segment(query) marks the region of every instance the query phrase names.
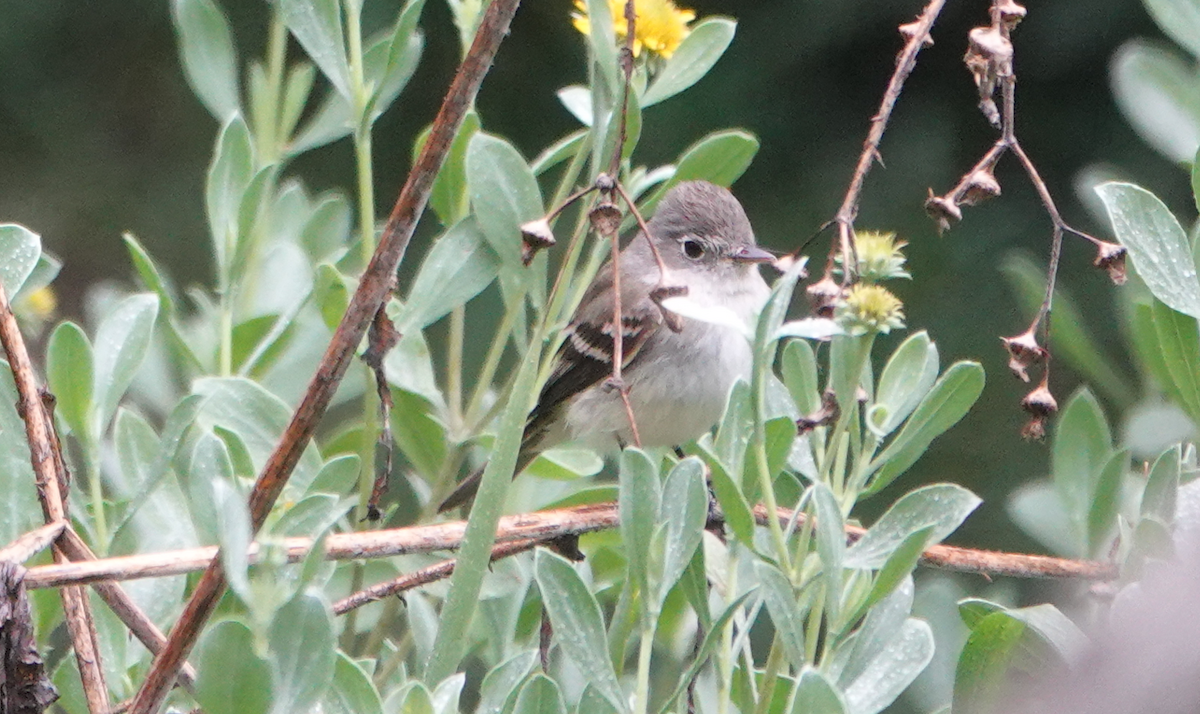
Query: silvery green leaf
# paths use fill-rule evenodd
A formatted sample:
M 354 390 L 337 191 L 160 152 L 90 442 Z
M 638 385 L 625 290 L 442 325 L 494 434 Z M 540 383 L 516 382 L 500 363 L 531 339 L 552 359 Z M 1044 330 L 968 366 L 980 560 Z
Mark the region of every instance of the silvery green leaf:
M 179 51 L 186 78 L 194 93 L 218 121 L 224 122 L 239 111 L 237 71 L 237 59 L 228 22 L 221 10 L 212 0 L 173 0 L 172 5 L 172 17 L 179 40 Z
M 267 636 L 274 679 L 272 711 L 278 714 L 307 711 L 325 694 L 334 673 L 336 645 L 330 606 L 316 590 L 297 595 L 275 613 Z
M 146 357 L 150 345 L 159 304 L 157 296 L 152 294 L 136 294 L 121 300 L 104 318 L 96 332 L 94 344 L 94 383 L 92 391 L 95 407 L 91 415 L 91 435 L 96 442 L 115 412 L 118 403 L 125 393 Z
M 1094 188 L 1103 202 L 1113 226 L 1113 231 L 1120 243 L 1126 247 L 1135 268 L 1154 296 L 1173 309 L 1200 319 L 1200 284 L 1186 234 L 1175 218 L 1163 203 L 1149 191 L 1128 183 L 1109 182 Z
M 773 338 L 780 339 L 791 337 L 822 341 L 827 340 L 836 335 L 844 333 L 834 320 L 825 318 L 804 318 L 783 323 L 776 331 Z
M 1200 83 L 1192 66 L 1194 59 L 1185 57 L 1175 49 L 1161 43 L 1135 39 L 1124 43 L 1113 56 L 1111 75 L 1114 98 L 1125 116 L 1144 139 L 1166 157 L 1180 164 L 1191 163 L 1200 143 Z M 1174 5 L 1194 4 L 1187 0 L 1182 2 L 1166 1 Z
M 440 238 L 435 241 L 424 259 L 397 319 L 397 327 L 403 335 L 424 328 L 476 296 L 495 280 L 500 270 L 500 259 L 486 240 L 475 217 L 468 217 L 451 228 Z
M 0 282 L 10 300 L 17 294 L 34 269 L 41 254 L 41 245 L 40 236 L 20 224 L 0 224 Z
M 593 121 L 592 98 L 591 92 L 588 88 L 581 85 L 572 85 L 558 90 L 557 95 L 563 106 L 579 121 L 586 126 L 591 126 Z
M 731 309 L 723 305 L 703 305 L 688 296 L 672 296 L 661 301 L 662 307 L 683 317 L 711 324 L 730 328 L 745 336 L 748 340 L 753 339 L 753 332 L 749 325 L 736 313 Z
M 348 63 L 345 50 L 341 8 L 338 0 L 276 0 L 275 4 L 288 28 L 313 61 L 342 96 L 348 99 L 351 95 Z
M 729 18 L 713 17 L 704 20 L 692 27 L 690 32 L 656 76 L 640 103 L 645 108 L 671 97 L 685 90 L 704 77 L 724 53 L 734 37 L 737 23 Z
M 982 501 L 968 490 L 955 484 L 935 484 L 913 490 L 900 499 L 855 543 L 846 552 L 845 567 L 877 569 L 881 567 L 894 550 L 911 534 L 928 527 L 934 527 L 930 543 L 939 542 L 953 532 Z

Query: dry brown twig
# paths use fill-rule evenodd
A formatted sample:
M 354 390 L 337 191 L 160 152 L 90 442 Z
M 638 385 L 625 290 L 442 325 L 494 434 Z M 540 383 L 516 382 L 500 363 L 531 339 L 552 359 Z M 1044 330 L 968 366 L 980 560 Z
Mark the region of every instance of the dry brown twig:
M 121 580 L 174 575 L 202 570 L 218 552 L 215 546 L 119 557 L 94 561 L 30 567 L 25 576 L 26 586 L 34 589 L 110 580 Z M 920 562 L 929 567 L 984 575 L 989 577 L 1111 579 L 1117 576 L 1115 567 L 1109 563 L 936 545 L 927 549 Z M 539 543 L 619 527 L 618 504 L 608 502 L 504 517 L 497 530 L 495 558 L 508 556 Z M 460 545 L 467 523 L 459 521 L 374 531 L 333 534 L 325 539 L 325 559 L 341 561 L 380 558 L 452 550 Z M 303 560 L 313 546 L 313 538 L 287 538 L 275 544 L 292 564 Z M 439 579 L 417 571 L 398 578 L 412 584 L 397 591 Z M 261 558 L 262 546 L 253 543 L 248 553 L 251 564 Z M 754 512 L 759 525 L 767 525 L 767 509 L 759 505 Z M 847 526 L 847 538 L 854 541 L 866 531 L 861 527 Z M 781 507 L 776 515 L 784 524 L 793 517 L 793 511 Z M 803 522 L 804 514 L 798 514 L 797 522 Z M 447 564 L 438 564 L 430 568 L 445 568 Z M 449 569 L 441 573 L 441 577 L 449 576 Z
M 1001 338 L 1010 356 L 1009 369 L 1023 381 L 1030 382 L 1029 367 L 1041 365 L 1043 371 L 1038 384 L 1022 401 L 1022 406 L 1032 416 L 1022 432 L 1026 437 L 1040 440 L 1045 435 L 1045 422 L 1058 408 L 1048 385 L 1050 353 L 1038 340 L 1048 343 L 1052 302 L 1064 233 L 1075 235 L 1092 243 L 1098 249 L 1094 265 L 1107 271 L 1115 284 L 1125 283 L 1125 248 L 1099 239 L 1069 225 L 1063 218 L 1049 190 L 1032 160 L 1021 146 L 1015 131 L 1015 51 L 1010 34 L 1026 15 L 1026 9 L 1013 0 L 992 0 L 991 24 L 972 29 L 964 61 L 974 78 L 980 94 L 980 110 L 1001 133 L 995 143 L 949 192 L 942 196 L 929 195 L 925 208 L 942 232 L 962 218 L 961 205 L 970 206 L 999 195 L 1001 188 L 994 175 L 994 167 L 1005 154 L 1013 153 L 1036 191 L 1053 227 L 1044 299 L 1027 330 L 1017 336 Z M 998 110 L 994 97 L 998 89 L 1002 105 Z
M 39 499 L 47 523 L 67 523 L 64 495 L 59 487 L 66 482 L 60 453 L 56 452 L 56 437 L 41 398 L 31 362 L 5 290 L 0 283 L 0 337 L 11 368 L 19 397 L 18 411 L 24 422 Z M 102 667 L 95 624 L 86 590 L 77 586 L 63 588 L 60 593 L 67 625 L 83 685 L 89 711 L 95 714 L 106 712 L 110 704 Z M 64 563 L 69 559 L 60 545 L 53 548 L 54 561 Z
M 487 6 L 472 45 L 459 68 L 382 233 L 378 247 L 364 273 L 343 318 L 281 440 L 264 467 L 250 496 L 250 515 L 254 532 L 261 527 L 316 429 L 368 327 L 391 290 L 392 281 L 426 203 L 435 178 L 504 36 L 518 5 L 518 0 L 495 0 Z M 168 637 L 167 646 L 156 658 L 130 709 L 133 714 L 150 714 L 160 708 L 174 678 L 226 586 L 219 559 L 212 560 Z

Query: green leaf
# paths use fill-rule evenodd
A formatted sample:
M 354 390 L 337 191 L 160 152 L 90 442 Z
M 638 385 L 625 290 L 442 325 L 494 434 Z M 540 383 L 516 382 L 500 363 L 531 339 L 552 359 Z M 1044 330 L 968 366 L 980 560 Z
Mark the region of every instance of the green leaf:
M 1141 137 L 1169 159 L 1185 165 L 1192 160 L 1200 140 L 1200 85 L 1193 66 L 1193 59 L 1185 57 L 1175 49 L 1156 42 L 1134 39 L 1123 44 L 1113 58 L 1111 65 L 1113 94 L 1120 109 Z M 1164 0 L 1173 4 L 1193 4 L 1188 0 L 1184 3 Z
M 246 603 L 250 603 L 253 597 L 248 577 L 248 549 L 253 536 L 245 496 L 232 485 L 231 473 L 222 477 L 212 478 L 208 485 L 211 490 L 218 541 L 223 569 L 230 586 Z M 196 484 L 200 489 L 204 484 Z
M 535 554 L 534 571 L 544 604 L 554 627 L 555 637 L 565 654 L 573 663 L 586 681 L 593 685 L 618 712 L 627 712 L 628 704 L 612 666 L 602 616 L 597 602 L 571 564 L 562 557 L 540 548 Z
M 1163 452 L 1156 460 L 1150 471 L 1142 496 L 1139 511 L 1141 517 L 1153 517 L 1165 523 L 1173 523 L 1176 514 L 1177 492 L 1179 487 L 1181 454 L 1180 445 L 1176 444 Z
M 89 417 L 93 408 L 94 364 L 92 347 L 84 331 L 76 323 L 65 321 L 56 327 L 49 340 L 46 351 L 48 385 L 57 399 L 57 412 L 75 434 L 84 439 L 90 438 Z
M 314 282 L 313 299 L 319 309 L 324 324 L 331 330 L 335 330 L 342 318 L 350 302 L 350 288 L 346 279 L 336 267 L 328 263 L 322 263 L 317 266 Z
M 818 670 L 805 666 L 797 679 L 791 714 L 844 714 L 847 710 L 840 694 L 835 686 Z
M 864 491 L 864 495 L 871 495 L 880 491 L 910 467 L 926 450 L 934 439 L 959 421 L 976 401 L 984 386 L 984 372 L 979 363 L 964 361 L 954 364 L 941 376 L 918 406 L 899 433 L 867 468 L 876 473 L 870 484 Z
M 704 639 L 692 654 L 688 669 L 679 677 L 675 690 L 661 705 L 658 714 L 669 714 L 672 706 L 699 674 L 708 659 L 714 652 L 718 644 L 722 642 L 727 624 L 741 609 L 744 602 L 757 591 L 755 587 L 745 592 L 728 605 L 723 613 L 705 630 Z
M 484 676 L 480 689 L 480 699 L 476 709 L 476 714 L 501 714 L 506 711 L 511 711 L 507 704 L 515 699 L 519 685 L 529 674 L 537 663 L 537 650 L 527 650 L 518 653 L 497 665 Z
M 334 457 L 325 462 L 309 487 L 309 494 L 323 493 L 338 496 L 346 495 L 357 483 L 360 464 L 360 456 L 353 454 L 348 454 Z
M 411 681 L 402 688 L 389 697 L 385 705 L 388 710 L 402 714 L 435 714 L 432 696 L 427 687 L 421 681 Z
M 705 441 L 697 442 L 699 455 L 708 467 L 711 475 L 711 486 L 725 517 L 726 522 L 737 539 L 744 543 L 752 543 L 755 525 L 754 515 L 748 502 L 742 493 L 739 485 L 732 478 L 724 465 Z
M 444 226 L 450 227 L 460 222 L 466 215 L 469 208 L 469 203 L 467 190 L 466 155 L 472 137 L 479 131 L 481 124 L 477 113 L 469 111 L 465 116 L 431 189 L 429 203 Z M 428 136 L 428 127 L 418 138 L 414 144 L 413 157 L 414 163 Z
M 704 77 L 726 51 L 735 34 L 737 23 L 731 19 L 711 16 L 692 27 L 691 31 L 656 76 L 655 80 L 647 90 L 641 104 L 645 108 L 671 97 L 688 88 Z
M 475 217 L 469 217 L 450 228 L 441 238 L 435 241 L 424 259 L 397 320 L 398 329 L 405 335 L 434 323 L 455 308 L 463 305 L 484 290 L 496 279 L 500 269 L 500 259 L 487 241 Z
M 520 225 L 543 216 L 542 199 L 535 177 L 520 153 L 510 144 L 502 139 L 479 131 L 470 140 L 466 156 L 466 171 L 470 200 L 481 229 L 488 242 L 504 264 L 511 267 L 520 265 L 521 232 Z
M 513 714 L 564 714 L 566 710 L 562 695 L 556 683 L 545 675 L 539 673 L 530 678 L 521 689 L 513 710 Z
M 445 427 L 437 417 L 430 403 L 424 397 L 402 390 L 393 390 L 394 407 L 392 413 L 393 434 L 397 446 L 417 472 L 427 479 L 435 478 L 447 454 L 447 438 Z
M 670 472 L 663 487 L 658 522 L 666 525 L 662 559 L 656 559 L 661 565 L 660 572 L 651 572 L 651 591 L 657 581 L 656 605 L 654 611 L 660 610 L 671 589 L 680 579 L 701 542 L 708 513 L 708 496 L 704 481 L 702 462 L 693 456 L 678 463 Z
M 760 583 L 761 595 L 766 605 L 780 641 L 793 666 L 801 667 L 807 664 L 805 653 L 805 637 L 804 626 L 805 614 L 798 603 L 795 591 L 788 579 L 777 567 L 763 560 L 756 560 L 754 564 L 755 572 Z
M 939 542 L 953 532 L 982 501 L 968 490 L 955 484 L 935 484 L 916 489 L 903 496 L 856 542 L 847 550 L 845 567 L 877 569 L 883 566 L 892 553 L 912 534 L 933 526 L 931 543 Z
M 812 347 L 804 340 L 794 339 L 787 342 L 781 357 L 780 370 L 784 382 L 800 413 L 806 415 L 811 414 L 819 408 L 820 404 L 819 386 L 815 354 Z
M 926 621 L 910 618 L 905 621 L 897 634 L 869 664 L 863 672 L 843 690 L 845 702 L 849 711 L 876 714 L 890 705 L 926 667 L 933 657 L 934 643 L 932 631 Z
M 191 659 L 197 669 L 196 700 L 207 714 L 264 714 L 270 708 L 272 700 L 272 677 L 269 663 L 257 655 L 253 635 L 248 627 L 238 621 L 226 620 L 210 627 L 203 633 Z
M 587 129 L 581 129 L 564 137 L 545 149 L 531 164 L 531 169 L 537 177 L 551 168 L 573 157 L 580 150 L 588 134 Z
M 240 378 L 225 378 L 205 377 L 193 382 L 193 393 L 206 397 L 196 418 L 196 426 L 203 431 L 219 426 L 238 435 L 246 447 L 256 472 L 260 472 L 276 446 L 291 417 L 292 410 L 288 405 L 255 382 Z M 285 492 L 294 495 L 303 494 L 322 466 L 322 460 L 315 446 L 309 443 L 296 466 Z
M 817 551 L 821 562 L 821 567 L 825 588 L 825 605 L 829 621 L 835 623 L 839 621 L 839 611 L 842 589 L 842 575 L 843 561 L 846 551 L 845 541 L 846 537 L 841 509 L 831 489 L 824 482 L 817 482 L 812 485 L 813 502 L 815 506 Z M 803 663 L 796 662 L 797 667 Z
M 880 569 L 867 596 L 860 607 L 866 611 L 892 592 L 911 575 L 924 551 L 932 542 L 936 535 L 935 526 L 931 525 L 911 533 L 890 553 Z
M 41 241 L 39 235 L 18 224 L 0 224 L 0 283 L 10 300 L 15 297 L 36 266 L 41 255 Z
M 121 235 L 128 249 L 135 269 L 145 288 L 158 296 L 164 314 L 173 315 L 175 311 L 174 297 L 163 276 L 149 254 L 132 233 L 126 232 Z M 193 0 L 183 0 L 188 3 Z
M 32 469 L 24 422 L 16 412 L 18 398 L 9 364 L 0 358 L 0 492 L 6 495 L 0 499 L 0 541 L 6 544 L 43 522 L 35 491 L 35 480 Z
M 1196 319 L 1172 309 L 1158 300 L 1154 300 L 1151 309 L 1154 331 L 1157 337 L 1157 355 L 1170 378 L 1170 382 L 1162 385 L 1194 421 L 1200 416 L 1200 336 Z
M 125 393 L 145 358 L 150 345 L 159 305 L 157 296 L 150 294 L 137 294 L 120 301 L 103 319 L 96 332 L 94 347 L 94 382 L 92 393 L 95 405 L 90 430 L 94 442 L 98 440 L 115 412 L 117 404 Z
M 231 268 L 230 263 L 237 249 L 240 206 L 247 187 L 254 176 L 253 151 L 249 130 L 240 115 L 235 114 L 225 124 L 219 136 L 207 177 L 206 188 L 206 213 L 213 242 L 218 275 L 226 281 Z
M 342 652 L 338 651 L 331 685 L 322 698 L 319 707 L 322 714 L 382 714 L 382 705 L 378 694 L 368 675 Z
M 172 17 L 179 40 L 180 57 L 188 83 L 201 102 L 218 121 L 225 122 L 239 111 L 237 71 L 237 59 L 228 22 L 221 10 L 212 0 L 172 0 Z
M 724 187 L 731 186 L 746 170 L 759 149 L 760 141 L 750 133 L 740 130 L 724 130 L 710 134 L 688 148 L 679 159 L 674 175 L 658 188 L 641 209 L 644 214 L 650 214 L 667 191 L 680 182 L 692 180 L 705 180 Z
M 273 666 L 275 699 L 273 710 L 279 714 L 307 711 L 324 695 L 334 674 L 336 643 L 334 635 L 332 615 L 327 602 L 314 590 L 296 596 L 274 614 L 268 634 L 270 659 Z
M 424 36 L 415 26 L 426 0 L 409 0 L 399 17 L 392 33 L 384 36 L 368 48 L 364 56 L 365 74 L 368 85 L 375 87 L 370 103 L 370 120 L 372 124 L 392 104 L 410 80 L 415 71 L 424 47 Z
M 994 712 L 1000 702 L 1006 677 L 1026 628 L 1025 624 L 1003 612 L 996 612 L 986 616 L 974 626 L 960 655 L 955 675 L 954 694 L 952 707 L 954 712 L 968 714 Z
M 589 26 L 589 44 L 592 57 L 599 71 L 599 78 L 603 83 L 600 90 L 606 91 L 610 97 L 615 97 L 620 86 L 617 50 L 617 41 L 613 26 L 613 15 L 608 0 L 585 0 Z
M 322 196 L 317 200 L 301 231 L 300 242 L 315 262 L 322 260 L 335 260 L 333 253 L 341 252 L 349 241 L 349 236 L 353 221 L 353 210 L 348 200 L 340 193 L 333 192 Z
M 1092 557 L 1099 557 L 1103 555 L 1109 543 L 1109 537 L 1116 525 L 1123 481 L 1130 462 L 1130 449 L 1124 449 L 1114 453 L 1102 470 L 1096 484 L 1087 520 L 1088 552 Z
M 656 524 L 659 520 L 659 509 L 662 496 L 658 473 L 653 462 L 640 449 L 630 448 L 621 453 L 619 481 L 620 486 L 619 497 L 620 532 L 628 565 L 628 578 L 648 599 L 649 555 Z
M 277 0 L 275 5 L 288 28 L 305 51 L 342 97 L 349 101 L 351 94 L 349 70 L 344 43 L 344 37 L 340 4 L 338 0 Z
M 1155 297 L 1173 309 L 1200 319 L 1200 286 L 1186 234 L 1165 205 L 1150 192 L 1132 184 L 1111 182 L 1094 188 L 1103 202 L 1113 225 L 1113 231 L 1120 243 L 1126 247 L 1137 271 Z
M 1112 455 L 1112 439 L 1104 414 L 1095 398 L 1089 390 L 1082 388 L 1069 401 L 1057 423 L 1051 454 L 1051 472 L 1054 485 L 1071 521 L 1077 539 L 1086 538 L 1086 521 L 1090 507 L 1095 484 Z
M 1169 36 L 1195 56 L 1200 56 L 1200 6 L 1192 0 L 1145 0 L 1144 5 L 1160 28 Z
M 553 447 L 543 452 L 527 467 L 523 473 L 545 479 L 556 480 L 573 480 L 599 473 L 604 465 L 603 459 L 590 449 L 565 447 Z
M 866 425 L 880 438 L 885 437 L 907 419 L 931 388 L 937 378 L 939 367 L 939 356 L 936 346 L 929 338 L 926 332 L 922 331 L 910 336 L 892 353 L 881 375 L 873 404 L 867 412 Z
M 289 70 L 284 89 L 284 94 L 279 112 L 279 136 L 285 140 L 291 137 L 301 116 L 308 103 L 315 78 L 315 69 L 313 65 L 307 62 L 296 62 Z

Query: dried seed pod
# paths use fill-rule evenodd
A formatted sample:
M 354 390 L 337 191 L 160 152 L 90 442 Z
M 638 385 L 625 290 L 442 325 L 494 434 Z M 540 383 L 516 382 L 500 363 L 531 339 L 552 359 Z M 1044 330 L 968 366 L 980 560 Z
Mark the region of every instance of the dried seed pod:
M 1026 15 L 1026 8 L 1013 0 L 1002 0 L 997 7 L 1001 21 L 1009 31 L 1013 30 L 1021 21 Z
M 827 274 L 823 279 L 808 286 L 806 291 L 815 314 L 821 317 L 832 318 L 835 310 L 836 304 L 843 294 L 843 288 Z
M 828 390 L 823 393 L 820 407 L 814 412 L 796 420 L 797 433 L 801 435 L 810 432 L 817 427 L 830 425 L 836 422 L 840 417 L 840 409 L 836 395 L 832 390 Z
M 1041 384 L 1022 399 L 1022 408 L 1032 416 L 1022 430 L 1022 436 L 1027 439 L 1040 441 L 1044 439 L 1046 434 L 1046 424 L 1049 417 L 1058 410 L 1058 405 L 1048 387 L 1048 377 L 1044 375 Z
M 1048 352 L 1038 343 L 1034 334 L 1034 328 L 1031 327 L 1028 331 L 1017 336 L 1001 338 L 1004 345 L 1010 356 L 1008 366 L 1015 376 L 1027 383 L 1030 381 L 1027 371 L 1028 368 L 1044 361 Z
M 543 217 L 539 219 L 525 223 L 520 228 L 523 242 L 521 254 L 523 264 L 528 266 L 539 250 L 555 245 L 556 241 L 554 237 L 547 218 Z
M 967 179 L 962 197 L 961 203 L 973 206 L 995 197 L 1001 195 L 1001 188 L 990 167 L 986 167 L 973 171 Z
M 622 217 L 621 211 L 611 199 L 604 197 L 589 213 L 589 219 L 594 230 L 600 235 L 606 237 L 615 236 L 619 230 Z
M 1113 283 L 1117 285 L 1123 285 L 1127 280 L 1126 260 L 1127 252 L 1124 246 L 1112 243 L 1100 241 L 1097 245 L 1098 252 L 1093 264 L 1099 268 L 1105 269 Z
M 961 220 L 962 214 L 956 203 L 945 197 L 936 196 L 929 189 L 929 195 L 924 205 L 927 214 L 934 220 L 938 227 L 939 233 L 943 233 L 950 228 L 952 224 Z
M 1013 50 L 1011 42 L 1004 35 L 997 26 L 983 26 L 972 29 L 969 34 L 969 46 L 964 58 L 964 63 L 972 74 L 979 91 L 981 110 L 994 127 L 1000 128 L 1000 115 L 993 98 L 1000 77 L 1011 75 Z

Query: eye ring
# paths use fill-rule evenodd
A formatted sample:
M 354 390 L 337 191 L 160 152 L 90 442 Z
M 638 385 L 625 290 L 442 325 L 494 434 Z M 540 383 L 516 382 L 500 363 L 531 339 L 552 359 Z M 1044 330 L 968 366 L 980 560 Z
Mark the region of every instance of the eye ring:
M 693 260 L 697 260 L 703 257 L 705 253 L 705 247 L 700 241 L 689 238 L 681 242 L 682 250 L 685 256 Z

